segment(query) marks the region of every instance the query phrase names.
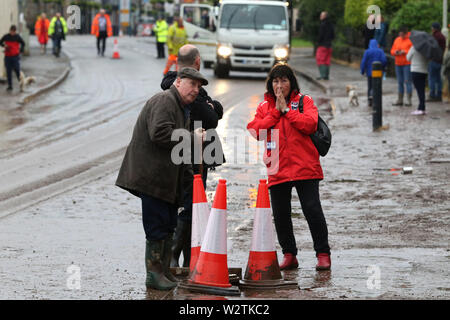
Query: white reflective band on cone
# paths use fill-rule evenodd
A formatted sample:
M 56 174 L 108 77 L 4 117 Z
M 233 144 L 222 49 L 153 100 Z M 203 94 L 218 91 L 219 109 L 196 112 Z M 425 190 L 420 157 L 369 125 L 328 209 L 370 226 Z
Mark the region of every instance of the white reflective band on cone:
M 271 208 L 256 208 L 256 211 L 254 219 L 252 239 L 251 251 L 267 252 L 276 251 L 275 245 L 274 230 L 272 219 L 272 213 Z
M 191 247 L 201 247 L 203 239 L 206 231 L 209 215 L 210 210 L 206 201 L 201 203 L 193 203 L 192 216 L 192 220 L 193 218 L 192 224 L 193 228 L 191 238 Z
M 227 254 L 227 210 L 212 208 L 209 218 L 204 238 L 202 244 L 201 248 L 201 252 L 205 252 L 219 254 Z

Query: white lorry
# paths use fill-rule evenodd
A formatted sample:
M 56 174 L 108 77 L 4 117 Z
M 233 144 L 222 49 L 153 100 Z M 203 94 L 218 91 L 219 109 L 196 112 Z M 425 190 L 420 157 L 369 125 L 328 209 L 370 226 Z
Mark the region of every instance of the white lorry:
M 239 71 L 268 71 L 276 63 L 281 61 L 288 62 L 290 50 L 289 43 L 289 27 L 288 2 L 282 1 L 242 0 L 222 0 L 218 8 L 203 4 L 183 4 L 180 8 L 180 15 L 183 19 L 188 37 L 188 41 L 198 47 L 205 67 L 213 66 L 215 75 L 221 78 L 228 77 L 230 70 Z

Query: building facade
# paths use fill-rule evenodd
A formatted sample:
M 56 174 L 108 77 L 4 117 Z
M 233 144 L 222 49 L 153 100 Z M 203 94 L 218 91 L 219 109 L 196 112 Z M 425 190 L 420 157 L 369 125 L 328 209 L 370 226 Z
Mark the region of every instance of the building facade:
M 18 25 L 19 13 L 18 0 L 0 0 L 0 37 L 9 32 L 10 25 Z M 3 50 L 0 50 L 0 78 L 6 78 L 5 74 L 5 70 L 3 61 L 4 59 L 4 55 Z

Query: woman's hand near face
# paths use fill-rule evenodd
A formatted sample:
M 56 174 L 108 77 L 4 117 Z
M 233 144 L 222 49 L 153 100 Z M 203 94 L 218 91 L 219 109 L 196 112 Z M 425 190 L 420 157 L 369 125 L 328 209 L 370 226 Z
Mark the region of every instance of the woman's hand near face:
M 287 106 L 286 105 L 286 101 L 281 87 L 277 87 L 276 89 L 275 87 L 276 101 L 276 108 L 281 112 L 283 112 Z

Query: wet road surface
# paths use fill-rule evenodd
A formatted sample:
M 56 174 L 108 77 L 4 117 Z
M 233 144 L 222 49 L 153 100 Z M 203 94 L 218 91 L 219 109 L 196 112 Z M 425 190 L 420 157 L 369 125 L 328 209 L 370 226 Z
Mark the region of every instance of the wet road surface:
M 145 290 L 144 240 L 139 199 L 114 186 L 114 181 L 138 114 L 146 100 L 158 90 L 165 61 L 154 59 L 155 47 L 147 42 L 124 38 L 120 42 L 122 61 L 96 58 L 93 38 L 73 37 L 66 44 L 65 50 L 72 60 L 73 69 L 68 79 L 52 93 L 30 104 L 27 118 L 21 125 L 0 134 L 0 179 L 9 183 L 0 185 L 0 299 L 201 299 L 206 297 L 179 289 L 163 293 Z M 332 253 L 332 272 L 315 272 L 316 261 L 308 228 L 295 194 L 293 198 L 294 227 L 299 251 L 299 269 L 283 273 L 285 278 L 298 281 L 299 289 L 263 292 L 243 291 L 240 297 L 226 297 L 230 299 L 414 299 L 449 298 L 448 267 L 448 203 L 445 199 L 433 201 L 426 216 L 412 209 L 418 205 L 417 198 L 395 200 L 386 196 L 404 186 L 409 188 L 411 176 L 372 175 L 373 160 L 360 161 L 352 136 L 352 113 L 368 111 L 342 110 L 336 115 L 345 120 L 339 126 L 348 126 L 348 133 L 335 134 L 343 150 L 322 160 L 326 177 L 321 189 L 322 204 L 328 223 Z M 228 163 L 209 173 L 207 195 L 212 200 L 218 180 L 223 178 L 228 180 L 228 266 L 245 268 L 250 246 L 257 182 L 267 175 L 261 162 L 253 161 L 261 150 L 254 142 L 245 148 L 236 142 L 244 136 L 246 124 L 253 116 L 264 89 L 265 74 L 232 73 L 230 79 L 215 80 L 209 68 L 203 72 L 211 81 L 206 89 L 213 98 L 221 101 L 226 111 L 218 129 Z M 321 112 L 333 124 L 330 105 L 321 92 L 300 79 L 301 86 L 318 101 L 322 97 Z M 380 190 L 378 202 L 373 206 L 373 187 L 388 180 L 391 187 Z M 433 219 L 445 227 L 435 234 L 428 233 L 427 219 Z M 410 233 L 402 232 L 406 222 L 424 238 L 408 237 Z M 81 282 L 79 287 L 72 285 L 78 269 Z M 373 149 L 377 151 L 376 139 L 372 136 Z M 446 182 L 436 181 L 441 189 Z M 425 181 L 427 172 L 419 174 Z M 281 251 L 277 243 L 279 261 Z

